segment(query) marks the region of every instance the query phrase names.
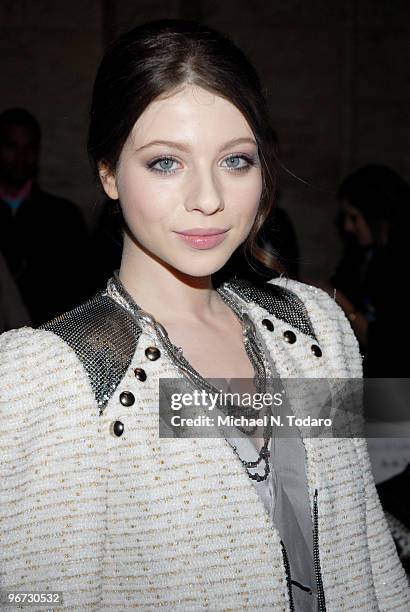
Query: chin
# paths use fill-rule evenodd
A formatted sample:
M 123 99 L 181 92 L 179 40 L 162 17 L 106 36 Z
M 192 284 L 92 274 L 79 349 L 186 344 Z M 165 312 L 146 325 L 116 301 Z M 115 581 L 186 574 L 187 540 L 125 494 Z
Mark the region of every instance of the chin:
M 180 262 L 175 260 L 168 262 L 174 269 L 183 274 L 193 277 L 197 277 L 197 278 L 209 276 L 215 273 L 225 265 L 229 259 L 229 256 L 223 257 L 211 257 L 205 256 L 201 262 L 198 258 L 195 262 L 195 258 L 191 257 L 187 260 L 188 258 Z

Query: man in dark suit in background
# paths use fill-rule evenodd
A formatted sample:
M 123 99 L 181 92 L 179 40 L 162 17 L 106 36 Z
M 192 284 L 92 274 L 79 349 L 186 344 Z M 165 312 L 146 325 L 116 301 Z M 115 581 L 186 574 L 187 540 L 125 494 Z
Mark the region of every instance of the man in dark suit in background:
M 35 326 L 70 308 L 88 296 L 87 286 L 88 272 L 88 234 L 81 211 L 70 201 L 44 192 L 36 182 L 41 140 L 41 129 L 35 117 L 23 108 L 12 108 L 0 113 L 0 248 Z

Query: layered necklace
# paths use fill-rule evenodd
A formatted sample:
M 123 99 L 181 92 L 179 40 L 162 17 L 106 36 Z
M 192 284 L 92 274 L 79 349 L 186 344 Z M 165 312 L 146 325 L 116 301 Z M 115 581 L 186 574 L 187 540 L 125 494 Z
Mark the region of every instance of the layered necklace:
M 120 280 L 116 270 L 113 277 L 108 282 L 107 291 L 111 298 L 130 313 L 144 330 L 157 341 L 172 361 L 195 388 L 214 394 L 218 399 L 219 391 L 197 372 L 185 358 L 181 347 L 177 347 L 172 343 L 164 326 L 149 313 L 139 307 L 125 289 Z M 244 308 L 239 306 L 226 288 L 220 286 L 217 290 L 221 297 L 236 314 L 242 325 L 243 340 L 246 352 L 253 366 L 255 374 L 253 380 L 257 393 L 265 393 L 267 376 L 272 376 L 269 362 L 264 356 L 264 352 L 256 334 L 255 326 Z M 259 458 L 255 461 L 247 461 L 241 458 L 235 445 L 233 445 L 225 438 L 241 462 L 250 478 L 257 481 L 266 480 L 270 472 L 270 452 L 268 448 L 272 433 L 272 425 L 266 423 L 264 427 L 264 443 L 259 451 Z M 239 407 L 233 404 L 227 405 L 223 402 L 217 401 L 217 407 L 227 416 L 234 416 L 240 410 L 246 418 L 250 418 L 255 412 L 253 408 Z M 241 424 L 237 426 L 239 430 L 248 435 L 255 432 L 257 425 L 245 426 Z M 264 474 L 252 474 L 248 468 L 256 468 L 263 459 L 265 463 Z

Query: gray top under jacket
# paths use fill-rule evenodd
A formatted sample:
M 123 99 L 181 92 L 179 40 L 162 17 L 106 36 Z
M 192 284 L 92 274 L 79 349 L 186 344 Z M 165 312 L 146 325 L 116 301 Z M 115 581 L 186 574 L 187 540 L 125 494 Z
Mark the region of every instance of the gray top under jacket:
M 266 480 L 261 481 L 251 480 L 266 510 L 285 545 L 291 570 L 293 600 L 296 611 L 315 612 L 319 609 L 313 559 L 313 541 L 312 524 L 305 463 L 305 449 L 300 435 L 292 437 L 275 436 L 275 428 L 270 443 L 270 472 Z M 240 458 L 247 461 L 254 461 L 258 459 L 259 454 L 251 437 L 244 434 L 238 430 L 239 437 L 230 437 L 229 442 L 235 445 Z M 257 473 L 264 475 L 265 463 L 263 459 L 256 468 L 248 468 L 251 474 Z M 269 358 L 272 377 L 280 378 L 271 358 Z

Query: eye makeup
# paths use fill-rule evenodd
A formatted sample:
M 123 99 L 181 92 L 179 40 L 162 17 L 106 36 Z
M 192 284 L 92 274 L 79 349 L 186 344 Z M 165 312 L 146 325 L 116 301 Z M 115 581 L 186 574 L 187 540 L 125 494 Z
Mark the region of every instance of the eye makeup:
M 243 160 L 246 164 L 238 167 L 231 167 L 223 166 L 230 172 L 240 173 L 249 171 L 249 169 L 257 164 L 258 157 L 242 153 L 230 154 L 222 161 L 239 160 Z M 178 171 L 176 169 L 162 168 L 163 169 L 154 167 L 162 162 L 168 162 L 171 166 L 172 162 L 179 163 L 177 159 L 169 155 L 163 155 L 165 156 L 160 156 L 147 163 L 146 166 L 150 171 L 158 173 L 160 175 L 167 175 L 174 174 Z

